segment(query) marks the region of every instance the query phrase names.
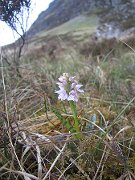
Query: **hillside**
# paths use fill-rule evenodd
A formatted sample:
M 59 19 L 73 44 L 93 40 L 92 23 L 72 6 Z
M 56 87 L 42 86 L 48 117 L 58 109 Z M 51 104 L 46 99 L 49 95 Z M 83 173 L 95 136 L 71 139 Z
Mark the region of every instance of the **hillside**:
M 28 35 L 31 36 L 35 35 L 35 34 L 40 32 L 44 30 L 48 30 L 62 24 L 79 15 L 92 9 L 93 7 L 94 6 L 90 3 L 93 1 L 89 0 L 86 0 L 82 2 L 83 1 L 77 0 L 63 0 L 56 0 L 52 2 L 47 10 L 42 12 L 37 19 L 33 24 L 28 32 Z
M 73 0 L 54 0 L 46 11 L 41 12 L 41 13 L 37 19 L 33 24 L 29 30 L 28 33 L 28 37 L 32 37 L 36 34 L 41 32 L 42 31 L 46 31 L 62 24 L 72 19 L 73 18 L 82 14 L 89 13 L 93 13 L 99 16 L 100 20 L 100 24 L 98 30 L 98 34 L 102 35 L 102 32 L 106 31 L 106 32 L 111 30 L 113 32 L 108 32 L 118 36 L 118 32 L 124 31 L 130 29 L 134 27 L 135 19 L 134 21 L 135 15 L 134 11 L 135 5 L 135 1 L 133 0 L 108 0 L 110 1 L 102 0 Z M 114 29 L 114 33 L 113 31 L 112 29 Z

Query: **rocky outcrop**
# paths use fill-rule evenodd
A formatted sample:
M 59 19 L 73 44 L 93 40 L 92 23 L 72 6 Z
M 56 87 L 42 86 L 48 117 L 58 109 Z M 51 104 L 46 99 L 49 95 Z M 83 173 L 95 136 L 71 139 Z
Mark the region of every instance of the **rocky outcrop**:
M 130 34 L 134 34 L 135 30 L 135 0 L 111 0 L 112 4 L 111 8 L 105 9 L 100 15 L 100 25 L 97 30 L 97 37 L 102 38 L 113 38 L 111 37 L 119 38 L 128 36 Z

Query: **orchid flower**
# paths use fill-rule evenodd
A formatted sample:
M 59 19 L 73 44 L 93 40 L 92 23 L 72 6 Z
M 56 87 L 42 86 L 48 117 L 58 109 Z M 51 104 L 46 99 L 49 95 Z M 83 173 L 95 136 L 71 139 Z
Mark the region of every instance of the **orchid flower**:
M 58 78 L 59 82 L 57 82 L 57 84 L 59 88 L 59 90 L 54 92 L 58 94 L 58 99 L 62 101 L 66 100 L 69 101 L 71 109 L 73 114 L 74 122 L 74 127 L 77 134 L 76 137 L 79 138 L 80 138 L 79 121 L 77 116 L 76 103 L 77 101 L 78 103 L 78 95 L 79 93 L 83 93 L 84 91 L 80 88 L 84 85 L 78 83 L 76 76 L 71 76 L 67 73 L 63 73 L 63 75 Z
M 71 101 L 78 102 L 78 93 L 80 93 L 85 92 L 81 89 L 79 89 L 83 86 L 82 84 L 78 84 L 78 82 L 76 76 L 70 77 L 68 73 L 63 73 L 63 75 L 58 78 L 59 82 L 57 82 L 58 86 L 59 86 L 59 90 L 54 92 L 57 93 L 59 95 L 58 98 L 58 99 L 62 101 L 65 100 Z

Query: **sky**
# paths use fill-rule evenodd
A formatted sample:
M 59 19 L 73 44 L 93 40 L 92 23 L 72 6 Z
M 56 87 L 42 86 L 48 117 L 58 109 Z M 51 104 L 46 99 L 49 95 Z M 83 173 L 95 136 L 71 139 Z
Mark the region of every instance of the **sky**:
M 28 26 L 28 30 L 29 28 L 32 24 L 37 18 L 40 13 L 48 8 L 49 4 L 54 0 L 32 0 L 31 11 L 29 17 L 28 24 L 27 28 Z M 0 46 L 1 46 L 12 43 L 13 42 L 18 38 L 18 35 L 9 28 L 5 23 L 0 21 Z

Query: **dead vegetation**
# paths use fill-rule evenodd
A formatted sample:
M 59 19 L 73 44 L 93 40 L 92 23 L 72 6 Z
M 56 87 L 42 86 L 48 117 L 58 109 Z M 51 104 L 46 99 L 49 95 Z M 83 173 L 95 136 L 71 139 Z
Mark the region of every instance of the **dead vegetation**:
M 1 72 L 0 119 L 0 136 L 1 140 L 0 147 L 0 177 L 2 180 L 11 179 L 25 180 L 66 179 L 90 179 L 94 180 L 103 179 L 135 179 L 135 139 L 134 135 L 135 125 L 135 101 L 135 94 L 134 90 L 135 86 L 134 70 L 130 70 L 134 67 L 134 53 L 132 44 L 133 40 L 129 39 L 126 44 L 114 39 L 100 42 L 92 40 L 84 42 L 81 46 L 78 42 L 72 46 L 73 42 L 68 38 L 56 37 L 57 41 L 50 40 L 45 44 L 37 49 L 33 49 L 30 54 L 23 56 L 19 67 L 22 77 L 11 77 L 12 70 L 7 65 L 3 67 L 4 59 L 1 52 Z M 52 106 L 57 108 L 68 121 L 72 122 L 73 118 L 69 108 L 68 103 L 60 103 L 57 98 L 54 92 L 57 89 L 56 84 L 57 78 L 64 72 L 68 72 L 72 74 L 77 73 L 79 74 L 81 82 L 84 86 L 85 94 L 81 96 L 77 106 L 81 132 L 82 136 L 80 140 L 76 140 L 70 132 L 61 124 L 59 120 L 51 110 Z

